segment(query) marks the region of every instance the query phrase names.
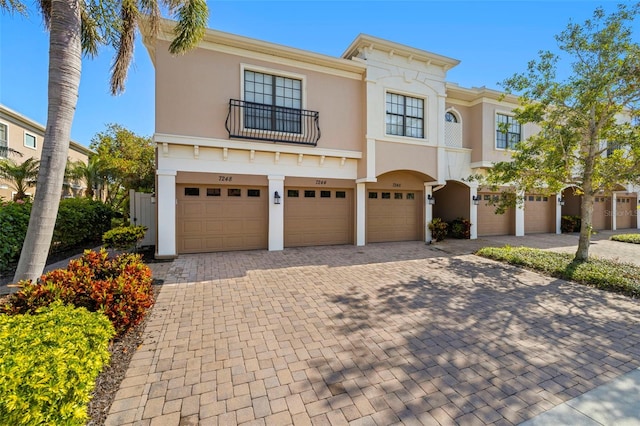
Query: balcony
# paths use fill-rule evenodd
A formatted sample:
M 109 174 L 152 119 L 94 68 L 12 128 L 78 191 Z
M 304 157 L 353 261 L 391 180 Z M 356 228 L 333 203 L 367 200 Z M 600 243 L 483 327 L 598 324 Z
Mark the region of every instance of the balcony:
M 230 138 L 234 138 L 269 141 L 316 146 L 321 135 L 319 125 L 319 112 L 313 111 L 261 104 L 233 99 L 229 100 L 229 109 L 225 124 Z

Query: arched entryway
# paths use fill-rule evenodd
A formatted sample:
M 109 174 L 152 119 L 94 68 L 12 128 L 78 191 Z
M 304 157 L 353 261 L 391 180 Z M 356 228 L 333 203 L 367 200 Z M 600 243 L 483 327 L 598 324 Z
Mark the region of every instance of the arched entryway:
M 450 222 L 458 218 L 470 219 L 470 206 L 471 202 L 470 193 L 470 188 L 466 185 L 460 182 L 450 180 L 441 188 L 436 190 L 433 195 L 436 201 L 433 207 L 433 218 L 437 217 L 446 222 Z

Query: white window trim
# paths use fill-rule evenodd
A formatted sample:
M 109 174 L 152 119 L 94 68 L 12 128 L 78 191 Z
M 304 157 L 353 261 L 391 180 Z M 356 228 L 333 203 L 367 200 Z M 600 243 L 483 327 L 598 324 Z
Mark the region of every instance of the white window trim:
M 6 122 L 0 120 L 0 125 L 4 125 L 6 128 L 5 137 L 6 135 L 6 145 L 8 149 L 10 146 L 9 140 L 10 142 L 9 133 L 9 124 Z M 0 155 L 0 158 L 7 158 L 8 156 L 8 154 L 4 157 Z
M 37 150 L 38 144 L 37 137 L 38 136 L 34 134 L 25 130 L 24 132 L 23 139 L 23 143 L 24 147 L 35 150 Z M 32 136 L 34 139 L 35 146 L 33 147 L 30 146 L 26 144 L 26 139 L 27 135 Z
M 493 128 L 494 126 L 493 135 L 493 149 L 497 151 L 513 151 L 508 146 L 508 142 L 506 148 L 497 148 L 497 115 L 504 115 L 513 118 L 516 116 L 513 112 L 501 111 L 495 110 L 494 113 Z M 524 134 L 523 136 L 524 129 L 524 125 L 520 122 L 520 141 L 524 140 Z
M 270 75 L 283 77 L 300 80 L 302 85 L 301 90 L 301 109 L 307 110 L 307 79 L 306 75 L 300 74 L 274 69 L 244 63 L 240 63 L 240 98 L 244 103 L 245 89 L 244 91 L 245 75 L 245 71 L 252 71 Z M 266 133 L 276 136 L 291 135 L 287 132 L 271 131 L 263 131 Z M 253 130 L 244 127 L 244 115 L 240 116 L 241 124 L 242 131 L 246 131 Z
M 428 104 L 428 96 L 404 91 L 393 88 L 384 88 L 382 102 L 382 113 L 383 133 L 386 139 L 393 141 L 423 145 L 429 142 L 428 128 L 427 123 L 427 117 L 429 117 Z M 387 93 L 390 93 L 423 100 L 423 136 L 422 138 L 389 134 L 387 133 L 386 122 L 386 117 L 387 113 L 386 108 L 386 99 Z

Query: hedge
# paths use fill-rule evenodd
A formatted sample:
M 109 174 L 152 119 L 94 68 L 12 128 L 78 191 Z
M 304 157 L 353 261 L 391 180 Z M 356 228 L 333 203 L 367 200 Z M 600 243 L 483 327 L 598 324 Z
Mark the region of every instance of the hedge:
M 51 246 L 50 253 L 54 253 L 91 243 L 100 243 L 103 234 L 111 228 L 112 209 L 104 203 L 86 198 L 71 198 L 61 200 Z M 0 265 L 0 272 L 5 272 L 11 269 L 11 265 L 18 261 L 27 229 L 32 206 L 30 202 L 25 203 L 17 202 L 5 202 L 0 204 Z
M 616 241 L 628 243 L 640 244 L 640 234 L 622 234 L 618 235 L 614 235 L 610 237 L 611 240 Z
M 485 257 L 532 269 L 548 275 L 592 286 L 604 290 L 623 294 L 633 297 L 640 297 L 640 267 L 636 265 L 618 262 L 600 258 L 592 258 L 586 262 L 573 262 L 573 254 L 567 253 L 559 253 L 524 247 L 516 247 L 506 246 L 501 248 L 493 247 L 485 247 L 477 251 L 476 254 Z

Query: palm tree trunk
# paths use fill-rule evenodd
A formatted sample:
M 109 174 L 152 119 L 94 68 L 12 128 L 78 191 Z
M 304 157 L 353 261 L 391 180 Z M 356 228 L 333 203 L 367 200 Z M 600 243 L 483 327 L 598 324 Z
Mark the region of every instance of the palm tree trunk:
M 51 7 L 48 94 L 48 115 L 36 191 L 27 233 L 15 276 L 13 281 L 26 280 L 36 280 L 42 274 L 50 247 L 56 220 L 64 178 L 64 173 L 67 160 L 72 123 L 77 102 L 81 71 L 81 24 L 79 0 L 52 0 Z

